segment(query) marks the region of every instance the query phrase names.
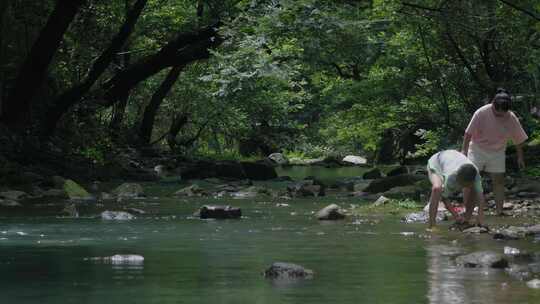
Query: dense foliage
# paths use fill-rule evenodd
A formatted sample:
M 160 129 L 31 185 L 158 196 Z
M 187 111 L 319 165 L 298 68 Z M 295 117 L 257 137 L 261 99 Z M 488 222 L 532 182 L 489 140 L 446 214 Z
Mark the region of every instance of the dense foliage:
M 67 151 L 100 161 L 117 146 L 155 146 L 188 156 L 209 155 L 219 157 L 260 154 L 283 151 L 311 156 L 351 153 L 368 155 L 380 161 L 402 160 L 412 156 L 424 156 L 436 150 L 458 145 L 466 125 L 473 112 L 490 98 L 497 87 L 506 87 L 515 97 L 514 109 L 530 135 L 540 137 L 540 129 L 532 114 L 540 91 L 540 3 L 532 0 L 493 1 L 391 0 L 226 0 L 172 0 L 56 1 L 3 0 L 0 5 L 0 101 L 2 122 L 13 132 L 54 142 Z

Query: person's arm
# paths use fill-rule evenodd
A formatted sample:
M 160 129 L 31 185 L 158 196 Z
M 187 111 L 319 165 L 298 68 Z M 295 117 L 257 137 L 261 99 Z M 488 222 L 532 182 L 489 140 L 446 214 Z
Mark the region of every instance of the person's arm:
M 525 167 L 525 165 L 523 153 L 523 147 L 522 149 L 523 143 L 519 143 L 521 144 L 516 145 L 517 159 L 517 161 L 519 169 L 524 169 Z
M 468 151 L 470 142 L 472 137 L 472 135 L 466 132 L 464 134 L 463 140 L 462 149 L 461 153 L 465 155 L 466 156 L 468 155 Z
M 433 228 L 436 224 L 436 216 L 438 207 L 442 194 L 443 189 L 442 180 L 439 176 L 431 172 L 428 172 L 430 180 L 432 184 L 432 188 L 430 197 L 429 216 L 429 228 Z

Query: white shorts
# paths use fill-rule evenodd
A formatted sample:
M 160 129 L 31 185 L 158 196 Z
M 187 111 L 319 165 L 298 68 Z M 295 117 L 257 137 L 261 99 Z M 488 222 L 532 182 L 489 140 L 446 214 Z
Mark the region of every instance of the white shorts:
M 468 152 L 468 157 L 475 166 L 481 171 L 492 173 L 505 173 L 505 160 L 506 162 L 505 154 L 505 150 L 497 151 L 490 151 L 484 150 L 475 145 L 471 142 Z

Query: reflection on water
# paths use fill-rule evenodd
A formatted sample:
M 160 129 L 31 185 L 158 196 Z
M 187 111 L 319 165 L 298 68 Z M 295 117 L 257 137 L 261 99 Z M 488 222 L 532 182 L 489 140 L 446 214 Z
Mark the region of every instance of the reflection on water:
M 429 289 L 427 295 L 429 303 L 537 303 L 538 299 L 538 295 L 534 296 L 534 291 L 527 290 L 523 282 L 513 281 L 503 270 L 484 268 L 462 268 L 455 265 L 455 257 L 461 254 L 469 253 L 470 251 L 456 244 L 444 245 L 437 244 L 441 240 L 429 240 L 425 247 L 427 254 L 427 269 Z
M 172 199 L 161 199 L 157 213 L 142 215 L 132 222 L 108 222 L 97 219 L 5 218 L 0 221 L 0 236 L 9 238 L 0 242 L 0 303 L 232 303 L 237 304 L 314 303 L 540 303 L 540 294 L 528 289 L 524 283 L 511 278 L 502 271 L 456 268 L 453 261 L 457 254 L 489 249 L 501 252 L 505 245 L 483 237 L 461 238 L 454 242 L 446 237 L 431 237 L 424 233 L 425 225 L 401 224 L 397 216 L 351 218 L 336 222 L 319 222 L 313 218 L 314 212 L 333 202 L 345 207 L 357 202 L 352 198 L 326 197 L 287 201 L 289 207 L 276 207 L 276 202 L 243 200 L 234 201 L 234 205 L 241 207 L 245 216 L 241 220 L 203 221 L 190 216 L 202 204 L 223 202 L 210 199 L 196 199 L 182 202 Z M 299 264 L 315 272 L 313 279 L 290 282 L 268 281 L 262 275 L 263 270 L 276 260 Z M 513 243 L 513 246 L 533 252 L 538 250 L 539 243 Z

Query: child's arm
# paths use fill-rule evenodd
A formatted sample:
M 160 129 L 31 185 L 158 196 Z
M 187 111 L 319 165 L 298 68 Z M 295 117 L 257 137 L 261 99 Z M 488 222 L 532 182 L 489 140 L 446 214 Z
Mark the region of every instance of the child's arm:
M 428 172 L 429 178 L 432 184 L 432 188 L 430 197 L 429 216 L 429 229 L 436 225 L 436 216 L 438 205 L 442 195 L 442 181 L 440 177 L 435 174 Z

